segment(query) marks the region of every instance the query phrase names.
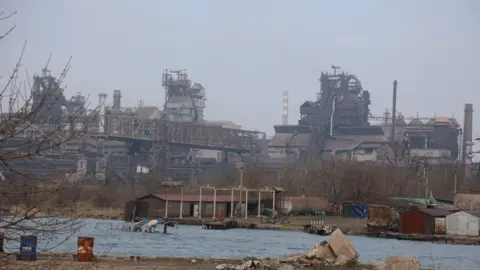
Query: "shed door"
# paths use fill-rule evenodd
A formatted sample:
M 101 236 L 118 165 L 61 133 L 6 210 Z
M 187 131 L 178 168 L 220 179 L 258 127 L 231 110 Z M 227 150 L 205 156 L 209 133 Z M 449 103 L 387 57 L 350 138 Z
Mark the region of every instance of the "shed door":
M 466 228 L 468 237 L 469 236 L 478 236 L 479 234 L 479 223 L 477 218 L 472 217 L 472 218 L 469 219 L 467 223 L 467 228 Z
M 446 230 L 446 218 L 435 218 L 435 234 L 445 234 Z
M 465 214 L 461 213 L 457 215 L 457 235 L 467 235 L 467 217 Z
M 196 218 L 199 217 L 199 206 L 198 204 L 194 204 L 194 212 L 193 210 L 194 214 L 194 218 L 195 216 Z

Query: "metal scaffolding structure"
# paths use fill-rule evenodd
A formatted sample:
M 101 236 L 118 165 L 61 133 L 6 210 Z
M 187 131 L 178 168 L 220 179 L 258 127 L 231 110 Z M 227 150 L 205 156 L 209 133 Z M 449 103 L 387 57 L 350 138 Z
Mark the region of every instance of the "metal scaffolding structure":
M 129 171 L 133 174 L 137 166 L 147 167 L 153 174 L 155 178 L 170 178 L 195 183 L 196 173 L 209 167 L 196 158 L 196 150 L 203 149 L 223 152 L 223 163 L 233 166 L 234 160 L 228 160 L 228 153 L 237 153 L 247 158 L 266 150 L 265 144 L 266 136 L 264 132 L 224 128 L 214 125 L 207 125 L 194 122 L 179 122 L 167 120 L 163 118 L 157 119 L 142 119 L 133 114 L 122 114 L 108 112 L 105 117 L 102 128 L 97 128 L 97 133 L 90 135 L 100 139 L 126 142 L 126 152 L 129 157 Z
M 198 149 L 204 149 L 235 152 L 242 153 L 253 153 L 261 150 L 262 143 L 265 138 L 265 132 L 235 129 L 231 129 L 188 122 L 175 122 L 162 119 L 139 119 L 129 115 L 106 115 L 106 123 L 105 132 L 98 135 L 110 140 L 117 140 L 121 141 L 128 140 L 163 142 L 167 142 L 170 146 L 183 146 Z

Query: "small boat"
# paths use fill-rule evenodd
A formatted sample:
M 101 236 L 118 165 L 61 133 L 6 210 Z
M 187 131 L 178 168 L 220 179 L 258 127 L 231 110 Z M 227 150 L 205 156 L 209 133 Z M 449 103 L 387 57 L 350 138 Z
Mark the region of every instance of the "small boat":
M 310 222 L 312 223 L 304 226 L 304 231 L 308 233 L 313 234 L 319 235 L 326 236 L 330 235 L 335 229 L 335 226 L 329 225 L 325 225 L 323 221 L 321 220 L 315 220 Z
M 167 233 L 167 227 L 174 227 L 179 225 L 175 222 L 171 221 L 166 221 L 162 219 L 154 219 L 150 220 L 146 219 L 147 220 L 142 220 L 138 222 L 132 223 L 127 223 L 122 227 L 122 231 L 141 232 L 152 233 L 156 233 L 158 228 L 163 226 L 163 233 Z

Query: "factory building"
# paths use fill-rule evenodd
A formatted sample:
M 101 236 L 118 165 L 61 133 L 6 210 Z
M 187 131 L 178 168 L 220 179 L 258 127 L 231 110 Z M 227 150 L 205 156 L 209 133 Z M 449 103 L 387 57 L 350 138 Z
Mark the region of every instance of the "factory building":
M 356 76 L 345 72 L 338 72 L 339 67 L 332 66 L 333 73 L 323 72 L 319 80 L 321 85 L 316 101 L 305 101 L 300 107 L 300 118 L 297 125 L 280 125 L 274 126 L 275 132 L 268 145 L 268 158 L 264 158 L 262 162 L 265 166 L 278 167 L 291 163 L 303 156 L 311 156 L 334 157 L 365 162 L 383 162 L 396 151 L 391 148 L 400 145 L 406 148 L 403 152 L 409 159 L 416 158 L 426 159 L 431 164 L 454 163 L 462 157 L 462 150 L 466 147 L 462 143 L 462 130 L 456 119 L 450 117 L 404 118 L 400 113 L 396 112 L 396 99 L 394 109 L 394 120 L 387 110 L 382 117 L 374 117 L 370 112 L 370 92 L 363 89 L 361 82 Z M 288 92 L 283 99 L 283 114 L 288 113 Z M 468 130 L 471 117 L 466 117 Z M 373 120 L 381 120 L 380 124 L 374 125 Z M 466 113 L 472 111 L 471 106 L 466 108 Z M 288 119 L 288 115 L 282 115 L 282 119 Z M 471 141 L 471 136 L 464 140 Z M 394 97 L 396 97 L 396 85 Z
M 60 125 L 65 131 L 65 135 L 73 135 L 68 140 L 55 147 L 48 147 L 39 155 L 34 155 L 27 160 L 14 160 L 2 172 L 12 169 L 35 175 L 35 178 L 50 178 L 52 171 L 61 172 L 68 181 L 80 181 L 86 178 L 104 182 L 108 179 L 116 182 L 133 183 L 138 173 L 152 173 L 161 177 L 193 182 L 196 175 L 221 162 L 226 166 L 235 167 L 232 151 L 250 151 L 249 143 L 256 145 L 256 139 L 261 137 L 261 133 L 241 130 L 240 126 L 228 121 L 208 121 L 204 119 L 205 97 L 205 90 L 203 86 L 190 80 L 185 70 L 165 71 L 162 78 L 162 84 L 165 89 L 165 102 L 162 108 L 146 105 L 141 100 L 137 106 L 129 108 L 122 106 L 122 91 L 114 89 L 112 102 L 108 105 L 106 93 L 99 94 L 98 107 L 93 110 L 84 109 L 86 98 L 78 94 L 69 100 L 65 98 L 57 80 L 45 69 L 40 76 L 34 76 L 32 88 L 32 104 L 27 104 L 26 108 L 38 109 L 37 117 L 26 128 L 4 143 L 2 152 L 28 151 L 33 149 L 20 149 L 19 146 L 38 147 L 36 143 L 23 143 L 27 140 L 37 139 L 47 133 L 53 133 Z M 236 129 L 234 133 L 226 129 Z M 252 134 L 260 136 L 252 139 Z M 69 118 L 74 112 L 75 118 Z M 230 147 L 226 151 L 224 144 Z

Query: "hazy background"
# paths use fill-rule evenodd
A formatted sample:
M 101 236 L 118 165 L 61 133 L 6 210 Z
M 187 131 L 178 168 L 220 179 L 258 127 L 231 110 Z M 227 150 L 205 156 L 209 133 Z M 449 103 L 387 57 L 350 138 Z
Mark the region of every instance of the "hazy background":
M 406 117 L 418 115 L 425 117 L 454 115 L 463 125 L 463 107 L 466 102 L 472 102 L 476 111 L 480 111 L 478 101 L 480 86 L 480 1 L 401 0 L 327 1 L 313 0 L 309 1 L 247 0 L 236 1 L 214 0 L 194 1 L 128 0 L 38 1 L 0 0 L 0 10 L 7 12 L 18 11 L 18 15 L 8 20 L 0 21 L 0 33 L 17 24 L 16 30 L 6 39 L 0 42 L 0 75 L 8 75 L 17 60 L 24 40 L 28 40 L 28 46 L 23 65 L 30 73 L 39 72 L 52 53 L 50 68 L 53 74 L 59 74 L 69 57 L 73 55 L 72 68 L 66 80 L 68 98 L 77 92 L 89 95 L 92 103 L 97 104 L 98 92 L 107 92 L 110 103 L 114 89 L 122 89 L 123 105 L 134 106 L 142 99 L 148 105 L 162 106 L 164 99 L 164 91 L 161 85 L 162 70 L 186 68 L 192 80 L 203 84 L 207 91 L 206 118 L 212 120 L 230 120 L 247 128 L 261 130 L 273 135 L 273 125 L 281 122 L 282 92 L 290 92 L 290 109 L 289 122 L 294 125 L 299 117 L 299 106 L 306 100 L 314 100 L 319 89 L 319 72 L 330 70 L 331 64 L 340 65 L 342 69 L 358 76 L 364 88 L 372 92 L 372 115 L 381 116 L 385 108 L 391 108 L 391 89 L 393 79 L 399 80 L 398 109 Z M 480 115 L 474 112 L 474 126 L 480 123 Z M 480 129 L 477 125 L 474 136 L 480 137 Z

